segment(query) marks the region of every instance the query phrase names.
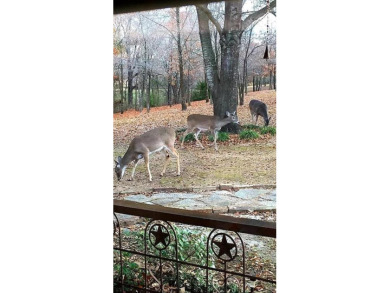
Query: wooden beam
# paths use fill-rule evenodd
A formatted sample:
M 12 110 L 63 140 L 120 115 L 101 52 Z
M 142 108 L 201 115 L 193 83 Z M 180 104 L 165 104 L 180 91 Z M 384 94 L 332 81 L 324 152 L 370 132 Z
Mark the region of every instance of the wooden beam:
M 214 1 L 206 0 L 169 0 L 171 1 L 163 0 L 114 0 L 114 14 L 128 13 L 133 12 L 160 9 L 174 7 L 182 6 L 195 5 L 223 1 L 221 0 L 212 0 Z
M 238 218 L 216 214 L 173 208 L 159 206 L 135 202 L 128 200 L 114 200 L 114 212 L 118 213 L 143 217 L 191 225 L 220 229 L 238 232 L 264 236 L 276 238 L 276 223 L 244 218 Z

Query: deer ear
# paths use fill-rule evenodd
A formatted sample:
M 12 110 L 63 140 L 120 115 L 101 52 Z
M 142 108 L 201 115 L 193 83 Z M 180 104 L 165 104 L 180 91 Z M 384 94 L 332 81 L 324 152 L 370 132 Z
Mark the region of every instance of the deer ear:
M 227 110 L 226 112 L 226 116 L 229 117 L 230 115 L 230 114 Z
M 117 163 L 120 164 L 121 162 L 122 157 L 120 156 L 118 156 L 117 159 Z
M 116 165 L 119 164 L 115 159 L 114 161 Z

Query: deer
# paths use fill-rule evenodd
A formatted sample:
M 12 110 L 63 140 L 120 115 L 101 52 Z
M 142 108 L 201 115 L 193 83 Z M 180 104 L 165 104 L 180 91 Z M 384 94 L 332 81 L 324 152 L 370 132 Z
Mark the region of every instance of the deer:
M 217 116 L 212 116 L 197 114 L 192 114 L 187 117 L 187 128 L 183 135 L 181 144 L 181 148 L 183 148 L 184 138 L 185 140 L 186 135 L 193 132 L 197 143 L 204 149 L 203 145 L 201 143 L 198 139 L 198 136 L 200 132 L 209 130 L 214 132 L 214 146 L 216 151 L 218 151 L 218 147 L 216 142 L 218 135 L 218 131 L 224 126 L 230 123 L 240 123 L 237 115 L 235 110 L 233 113 L 226 111 L 226 118 L 221 118 Z
M 268 126 L 271 116 L 268 116 L 267 111 L 267 105 L 264 103 L 258 100 L 251 100 L 249 104 L 249 106 L 253 123 L 255 120 L 255 122 L 257 126 L 258 116 L 259 116 L 263 117 L 265 124 L 265 126 Z M 256 116 L 256 122 L 255 119 L 254 119 Z
M 177 159 L 177 176 L 180 176 L 180 165 L 179 154 L 175 148 L 174 145 L 176 138 L 176 134 L 175 130 L 167 127 L 157 127 L 140 135 L 135 137 L 131 142 L 128 149 L 123 157 L 119 156 L 114 160 L 115 164 L 115 173 L 119 182 L 123 177 L 126 169 L 131 162 L 134 162 L 134 166 L 131 175 L 130 180 L 133 180 L 136 168 L 141 159 L 144 159 L 147 169 L 149 177 L 149 181 L 152 181 L 152 176 L 150 171 L 149 162 L 150 155 L 157 152 L 166 151 L 164 166 L 160 176 L 164 175 L 170 159 L 170 154 L 173 154 Z

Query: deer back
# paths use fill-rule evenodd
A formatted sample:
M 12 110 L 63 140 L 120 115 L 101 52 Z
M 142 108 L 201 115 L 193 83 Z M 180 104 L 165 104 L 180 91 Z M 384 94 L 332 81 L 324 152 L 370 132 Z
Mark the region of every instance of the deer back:
M 174 130 L 170 128 L 166 127 L 157 127 L 140 135 L 136 137 L 132 140 L 128 149 L 122 160 L 127 163 L 140 158 L 139 154 L 143 154 L 147 152 L 152 153 L 158 151 L 167 146 L 173 146 L 176 138 L 176 134 Z
M 212 116 L 197 114 L 192 114 L 188 116 L 187 120 L 188 128 L 191 129 L 197 128 L 203 130 L 210 130 L 219 129 L 229 123 L 234 122 L 238 122 L 238 118 L 235 112 L 233 113 L 229 113 L 228 117 L 224 118 L 221 118 L 217 116 Z
M 151 153 L 161 148 L 169 145 L 173 145 L 175 141 L 176 135 L 175 131 L 173 129 L 166 127 L 157 127 L 133 139 L 134 144 L 133 145 L 134 151 L 142 151 L 146 147 Z
M 187 122 L 189 130 L 190 129 L 196 128 L 204 130 L 213 129 L 215 128 L 216 124 L 216 118 L 218 117 L 205 115 L 197 114 L 192 114 L 187 117 Z
M 249 104 L 249 107 L 252 114 L 260 115 L 261 116 L 266 119 L 268 119 L 267 108 L 266 104 L 260 101 L 256 100 L 251 100 Z

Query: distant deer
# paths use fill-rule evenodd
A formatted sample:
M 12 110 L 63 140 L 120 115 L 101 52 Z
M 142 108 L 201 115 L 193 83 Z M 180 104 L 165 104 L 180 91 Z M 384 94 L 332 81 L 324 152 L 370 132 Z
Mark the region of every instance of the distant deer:
M 226 118 L 221 118 L 217 116 L 210 116 L 198 114 L 192 114 L 187 117 L 187 123 L 188 127 L 186 131 L 184 132 L 181 144 L 181 147 L 183 147 L 183 143 L 185 138 L 188 133 L 194 133 L 195 138 L 197 143 L 204 149 L 203 145 L 201 143 L 198 139 L 199 132 L 210 130 L 214 133 L 214 145 L 216 152 L 218 149 L 216 142 L 218 135 L 218 131 L 224 126 L 230 123 L 239 123 L 239 120 L 236 114 L 236 111 L 232 113 L 226 111 Z
M 143 158 L 147 167 L 149 177 L 149 181 L 152 181 L 152 177 L 149 166 L 149 156 L 155 152 L 166 151 L 166 158 L 163 169 L 160 175 L 163 176 L 164 174 L 170 158 L 170 154 L 174 154 L 177 159 L 177 175 L 180 176 L 180 168 L 179 155 L 177 151 L 174 147 L 176 136 L 175 130 L 165 127 L 158 127 L 136 137 L 131 141 L 130 145 L 123 158 L 119 156 L 116 161 L 115 172 L 119 182 L 123 177 L 126 169 L 131 162 L 135 161 L 130 180 L 133 180 L 136 168 L 140 160 Z
M 249 104 L 250 111 L 251 113 L 253 123 L 256 116 L 256 120 L 255 122 L 257 126 L 258 116 L 259 116 L 263 117 L 265 124 L 265 126 L 268 126 L 271 116 L 268 116 L 267 112 L 267 108 L 266 104 L 260 101 L 256 100 L 251 100 Z

